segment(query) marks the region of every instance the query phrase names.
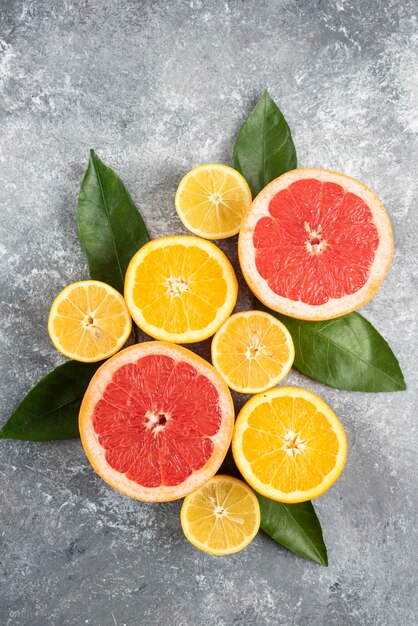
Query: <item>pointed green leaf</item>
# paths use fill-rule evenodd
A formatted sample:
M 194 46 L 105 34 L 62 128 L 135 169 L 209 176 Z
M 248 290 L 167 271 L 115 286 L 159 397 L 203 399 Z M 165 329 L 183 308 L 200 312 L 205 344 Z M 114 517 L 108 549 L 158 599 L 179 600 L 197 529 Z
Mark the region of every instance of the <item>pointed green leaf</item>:
M 286 325 L 292 336 L 295 348 L 295 356 L 294 367 L 307 376 L 336 388 L 353 391 L 374 392 L 388 392 L 405 390 L 406 386 L 402 372 L 397 359 L 388 344 L 371 323 L 358 313 L 354 312 L 335 319 L 319 322 L 312 322 L 295 319 L 270 310 L 257 301 L 257 308 L 269 312 Z
M 323 538 L 320 522 L 310 501 L 294 504 L 286 504 L 268 499 L 261 495 L 256 493 L 260 505 L 261 515 L 261 529 L 277 542 L 298 555 L 327 567 L 328 564 L 327 550 Z
M 82 399 L 89 383 L 93 375 L 101 363 L 90 364 L 73 361 L 68 361 L 55 369 L 40 381 L 26 396 L 0 431 L 0 438 L 39 441 L 44 441 L 77 438 L 79 434 L 78 427 L 78 415 Z
M 296 168 L 297 164 L 296 152 L 289 127 L 281 112 L 266 90 L 240 129 L 234 148 L 233 157 L 233 165 L 244 177 L 247 181 L 254 197 L 271 181 L 286 172 Z
M 77 219 L 78 236 L 88 262 L 91 278 L 105 282 L 116 288 L 119 292 L 123 293 L 125 272 L 132 257 L 140 247 L 150 239 L 145 224 L 128 191 L 116 173 L 102 162 L 92 149 L 89 164 L 82 183 L 78 200 Z

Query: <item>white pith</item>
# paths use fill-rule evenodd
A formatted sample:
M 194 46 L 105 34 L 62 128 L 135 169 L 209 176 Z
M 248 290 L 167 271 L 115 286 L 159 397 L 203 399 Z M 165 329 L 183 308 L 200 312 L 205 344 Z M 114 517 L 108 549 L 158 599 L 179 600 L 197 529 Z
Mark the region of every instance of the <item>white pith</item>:
M 299 433 L 295 433 L 289 430 L 283 437 L 284 444 L 283 444 L 282 448 L 288 456 L 293 456 L 304 453 L 306 446 L 306 442 L 301 438 Z

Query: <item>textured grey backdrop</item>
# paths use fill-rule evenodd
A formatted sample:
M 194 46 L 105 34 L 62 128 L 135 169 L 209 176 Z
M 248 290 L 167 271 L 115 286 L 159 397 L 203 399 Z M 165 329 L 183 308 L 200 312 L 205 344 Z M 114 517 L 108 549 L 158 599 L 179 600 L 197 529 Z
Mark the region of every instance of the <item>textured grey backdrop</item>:
M 49 342 L 46 323 L 51 300 L 68 283 L 88 276 L 76 235 L 75 212 L 77 194 L 90 147 L 119 172 L 145 217 L 152 236 L 183 232 L 172 202 L 178 180 L 192 165 L 214 161 L 230 163 L 235 133 L 266 86 L 285 113 L 293 132 L 301 165 L 333 168 L 357 177 L 378 191 L 393 221 L 396 249 L 394 264 L 379 294 L 363 311 L 389 341 L 399 357 L 409 386 L 406 393 L 368 395 L 336 391 L 292 373 L 288 380 L 318 392 L 337 410 L 348 432 L 350 450 L 347 468 L 338 483 L 316 503 L 331 557 L 328 570 L 296 557 L 260 534 L 246 551 L 222 560 L 201 554 L 183 539 L 178 519 L 180 504 L 144 505 L 110 490 L 91 470 L 78 441 L 44 444 L 0 441 L 0 517 L 1 557 L 0 624 L 5 625 L 184 626 L 277 625 L 326 626 L 418 624 L 416 565 L 417 440 L 413 393 L 417 381 L 413 356 L 417 346 L 415 319 L 417 155 L 416 147 L 417 55 L 414 0 L 221 1 L 49 0 L 0 0 L 0 215 L 1 357 L 2 421 L 32 385 L 62 360 Z M 223 245 L 235 260 L 235 240 Z M 240 305 L 247 302 L 244 288 Z

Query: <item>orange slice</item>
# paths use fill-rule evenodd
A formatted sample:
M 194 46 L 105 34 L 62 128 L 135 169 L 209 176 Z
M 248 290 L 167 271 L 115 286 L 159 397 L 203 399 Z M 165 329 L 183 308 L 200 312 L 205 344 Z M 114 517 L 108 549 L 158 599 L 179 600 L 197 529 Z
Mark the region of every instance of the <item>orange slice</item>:
M 233 314 L 217 332 L 212 341 L 212 363 L 224 378 L 230 388 L 242 393 L 251 394 L 267 390 L 283 380 L 291 368 L 294 358 L 294 348 L 291 336 L 286 327 L 278 320 L 268 313 L 256 311 L 248 311 Z
M 244 482 L 232 477 L 218 474 L 197 491 L 187 496 L 184 501 L 181 511 L 181 523 L 185 536 L 194 546 L 207 553 L 218 556 L 236 553 L 246 547 L 256 535 L 260 526 L 260 509 L 258 501 L 252 490 Z
M 51 340 L 58 351 L 72 359 L 85 362 L 96 362 L 107 358 L 119 351 L 130 335 L 132 323 L 130 316 L 122 295 L 109 285 L 96 280 L 87 280 L 70 284 L 57 296 L 51 307 L 48 322 L 48 330 Z
M 255 396 L 246 403 L 239 414 L 236 422 L 232 445 L 235 462 L 246 481 L 258 492 L 267 497 L 281 502 L 292 503 L 304 501 L 320 496 L 337 480 L 345 464 L 347 453 L 347 440 L 342 424 L 328 405 L 314 393 L 297 387 L 280 387 Z
M 241 225 L 242 218 L 251 205 L 252 197 L 250 189 L 244 177 L 234 169 L 222 164 L 206 164 L 194 168 L 183 177 L 176 192 L 175 203 L 177 212 L 182 222 L 187 229 L 198 236 L 208 239 L 221 239 L 233 236 L 238 233 Z
M 213 335 L 232 312 L 236 302 L 238 286 L 233 268 L 224 253 L 212 243 L 196 237 L 186 236 L 170 236 L 156 239 L 147 243 L 134 255 L 127 270 L 125 282 L 125 297 L 128 308 L 137 325 L 148 334 L 157 339 L 180 343 L 198 342 Z

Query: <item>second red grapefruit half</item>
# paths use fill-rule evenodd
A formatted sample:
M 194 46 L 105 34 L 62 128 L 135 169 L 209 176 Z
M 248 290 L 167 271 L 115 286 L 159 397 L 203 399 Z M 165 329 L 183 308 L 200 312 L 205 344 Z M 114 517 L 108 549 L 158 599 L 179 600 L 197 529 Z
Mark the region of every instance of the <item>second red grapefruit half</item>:
M 345 175 L 320 169 L 295 169 L 274 180 L 259 193 L 243 220 L 239 240 L 239 259 L 244 276 L 253 293 L 267 306 L 274 310 L 298 319 L 319 320 L 335 318 L 357 309 L 371 299 L 383 281 L 393 257 L 393 241 L 391 223 L 384 207 L 375 194 L 362 183 Z
M 82 403 L 79 419 L 80 436 L 87 456 L 97 473 L 110 485 L 124 494 L 142 501 L 165 501 L 180 498 L 200 488 L 216 473 L 224 458 L 231 440 L 234 423 L 234 408 L 228 387 L 213 367 L 189 350 L 180 346 L 164 342 L 152 341 L 128 347 L 104 363 L 92 378 Z

